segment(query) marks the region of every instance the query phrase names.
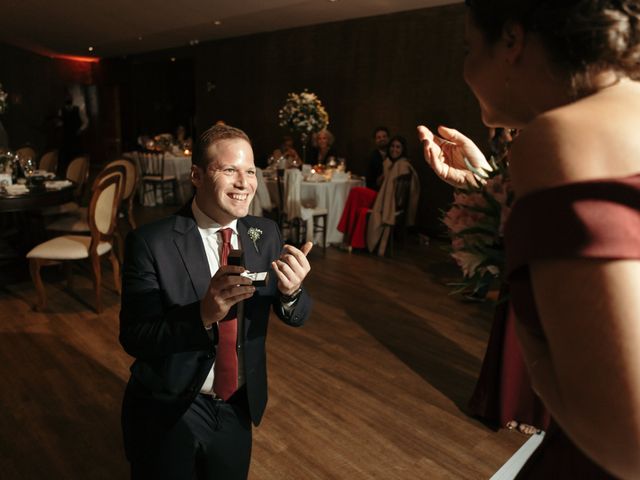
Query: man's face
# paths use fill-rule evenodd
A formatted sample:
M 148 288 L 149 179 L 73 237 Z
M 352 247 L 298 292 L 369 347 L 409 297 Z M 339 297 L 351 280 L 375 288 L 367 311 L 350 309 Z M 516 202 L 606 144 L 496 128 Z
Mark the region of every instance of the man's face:
M 197 189 L 196 196 L 197 203 L 204 213 L 220 224 L 225 225 L 238 218 L 246 216 L 257 187 L 256 169 L 252 149 L 249 143 L 242 139 L 221 140 L 209 147 L 206 153 L 209 160 L 206 170 L 194 165 L 192 169 L 192 182 Z
M 383 130 L 380 130 L 375 133 L 375 143 L 377 148 L 381 150 L 386 148 L 388 144 L 389 138 L 387 132 Z

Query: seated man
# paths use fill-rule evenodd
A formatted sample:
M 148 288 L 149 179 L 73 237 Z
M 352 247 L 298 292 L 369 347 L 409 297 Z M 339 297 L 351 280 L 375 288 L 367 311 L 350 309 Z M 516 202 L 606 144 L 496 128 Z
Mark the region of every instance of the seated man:
M 389 140 L 389 131 L 387 127 L 381 126 L 375 129 L 373 133 L 373 137 L 376 149 L 370 155 L 367 165 L 366 184 L 367 187 L 377 191 L 379 190 L 383 180 L 383 163 L 385 158 Z

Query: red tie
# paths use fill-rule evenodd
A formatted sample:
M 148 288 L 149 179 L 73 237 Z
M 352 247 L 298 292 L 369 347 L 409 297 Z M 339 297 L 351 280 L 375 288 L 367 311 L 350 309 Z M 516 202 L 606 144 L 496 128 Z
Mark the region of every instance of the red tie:
M 213 389 L 216 395 L 226 401 L 237 390 L 238 372 L 238 362 L 236 350 L 237 332 L 237 317 L 232 319 L 220 321 L 218 325 L 219 338 L 214 368 L 214 380 Z M 220 230 L 223 241 L 220 262 L 221 266 L 227 265 L 227 259 L 231 249 L 231 243 L 230 243 L 232 232 L 231 228 L 225 228 Z

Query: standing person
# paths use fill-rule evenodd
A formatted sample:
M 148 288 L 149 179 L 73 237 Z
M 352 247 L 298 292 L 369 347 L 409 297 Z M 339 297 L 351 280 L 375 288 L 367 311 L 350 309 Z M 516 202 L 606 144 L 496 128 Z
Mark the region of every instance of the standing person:
M 640 143 L 636 132 L 640 115 L 640 28 L 640 6 L 636 0 L 577 0 L 558 2 L 531 0 L 467 0 L 465 79 L 478 99 L 485 125 L 522 129 L 511 150 L 510 170 L 516 197 L 505 231 L 511 299 L 517 319 L 516 328 L 533 386 L 559 426 L 551 427 L 544 441 L 517 478 L 640 478 L 640 350 L 640 298 L 637 293 L 640 277 Z M 454 129 L 439 128 L 440 139 L 420 126 L 427 161 L 442 178 L 455 184 L 476 178 L 465 166 L 464 158 L 477 167 L 487 163 L 472 142 Z
M 382 183 L 383 177 L 383 163 L 386 156 L 390 133 L 387 127 L 383 126 L 379 126 L 374 129 L 373 136 L 375 148 L 371 153 L 367 162 L 366 185 L 369 188 L 378 191 Z
M 248 473 L 251 449 L 251 423 L 259 425 L 267 402 L 267 384 L 265 340 L 270 309 L 290 326 L 301 326 L 310 315 L 311 299 L 301 285 L 311 268 L 306 256 L 312 245 L 308 243 L 300 250 L 283 244 L 277 225 L 269 219 L 246 216 L 257 186 L 252 148 L 245 132 L 229 126 L 216 124 L 202 135 L 194 153 L 191 177 L 196 192 L 192 201 L 176 214 L 135 230 L 128 236 L 123 267 L 123 287 L 120 320 L 120 341 L 126 351 L 135 358 L 123 402 L 122 420 L 126 453 L 130 461 L 133 479 L 245 479 Z M 253 272 L 270 272 L 265 286 L 253 286 L 249 279 L 240 275 L 246 268 Z M 228 250 L 241 248 L 244 253 L 244 266 L 227 265 Z

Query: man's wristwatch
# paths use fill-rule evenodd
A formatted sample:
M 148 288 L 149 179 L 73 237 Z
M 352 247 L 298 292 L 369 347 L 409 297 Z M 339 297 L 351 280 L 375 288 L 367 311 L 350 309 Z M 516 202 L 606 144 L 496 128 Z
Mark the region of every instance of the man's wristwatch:
M 282 303 L 289 303 L 293 302 L 299 298 L 302 292 L 302 287 L 300 287 L 300 288 L 291 294 L 290 295 L 286 295 L 280 292 L 280 299 Z

